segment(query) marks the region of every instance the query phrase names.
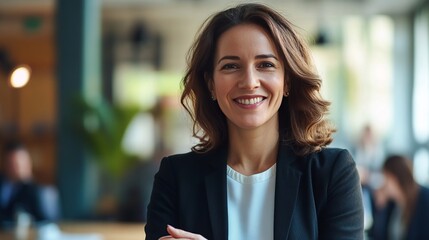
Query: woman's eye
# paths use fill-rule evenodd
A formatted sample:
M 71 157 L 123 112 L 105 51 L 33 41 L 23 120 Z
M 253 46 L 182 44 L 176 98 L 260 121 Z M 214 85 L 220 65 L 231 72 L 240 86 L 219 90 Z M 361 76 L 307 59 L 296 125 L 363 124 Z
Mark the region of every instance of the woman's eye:
M 264 62 L 258 65 L 260 66 L 258 67 L 263 68 L 272 68 L 276 66 L 272 63 L 270 62 Z
M 239 67 L 235 64 L 226 64 L 221 67 L 222 70 L 227 70 L 236 69 Z

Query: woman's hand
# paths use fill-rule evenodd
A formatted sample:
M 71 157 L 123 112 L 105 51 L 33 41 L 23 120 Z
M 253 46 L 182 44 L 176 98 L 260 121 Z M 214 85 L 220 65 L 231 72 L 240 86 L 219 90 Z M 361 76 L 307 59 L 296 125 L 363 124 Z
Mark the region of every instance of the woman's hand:
M 167 227 L 167 232 L 171 235 L 161 237 L 159 240 L 179 239 L 194 240 L 208 240 L 202 236 L 198 234 L 196 234 L 179 229 L 177 229 L 169 225 Z

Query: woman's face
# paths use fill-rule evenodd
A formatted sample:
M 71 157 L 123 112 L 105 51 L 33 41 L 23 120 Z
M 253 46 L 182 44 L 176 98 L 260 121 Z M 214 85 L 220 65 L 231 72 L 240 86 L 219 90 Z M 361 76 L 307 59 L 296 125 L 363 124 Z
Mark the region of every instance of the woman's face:
M 283 64 L 273 42 L 265 31 L 257 25 L 251 24 L 242 24 L 234 27 L 223 33 L 218 40 L 216 53 L 214 61 L 213 85 L 211 86 L 212 94 L 216 99 L 222 111 L 227 117 L 229 125 L 244 129 L 252 129 L 264 126 L 271 126 L 276 127 L 278 123 L 278 110 L 281 104 L 284 93 L 285 86 L 284 81 L 285 74 Z
M 375 193 L 376 200 L 376 204 L 380 207 L 384 207 L 386 204 L 388 200 L 393 200 L 398 203 L 401 203 L 403 199 L 403 195 L 401 191 L 401 189 L 397 180 L 393 175 L 387 172 L 383 172 L 384 178 L 383 184 Z

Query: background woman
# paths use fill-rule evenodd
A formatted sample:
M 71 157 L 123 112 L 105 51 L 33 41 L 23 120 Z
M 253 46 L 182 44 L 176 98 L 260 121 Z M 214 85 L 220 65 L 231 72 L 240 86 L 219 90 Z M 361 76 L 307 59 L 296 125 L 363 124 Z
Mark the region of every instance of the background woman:
M 389 239 L 393 240 L 398 239 L 416 240 L 421 239 L 429 239 L 429 229 L 426 222 L 429 215 L 429 189 L 418 184 L 414 179 L 411 165 L 411 161 L 403 156 L 398 155 L 394 155 L 387 158 L 383 166 L 382 170 L 384 177 L 384 183 L 382 187 L 375 192 L 376 202 L 378 209 L 375 215 L 373 234 L 374 239 Z

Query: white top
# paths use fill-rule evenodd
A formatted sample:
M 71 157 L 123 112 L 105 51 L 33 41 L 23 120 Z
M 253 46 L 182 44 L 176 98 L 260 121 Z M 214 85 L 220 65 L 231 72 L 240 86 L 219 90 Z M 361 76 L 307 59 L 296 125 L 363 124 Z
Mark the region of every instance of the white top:
M 233 240 L 247 240 L 274 239 L 274 205 L 275 187 L 276 163 L 271 168 L 261 173 L 255 174 L 250 176 L 246 176 L 236 171 L 227 165 L 227 182 L 228 214 L 228 239 Z

